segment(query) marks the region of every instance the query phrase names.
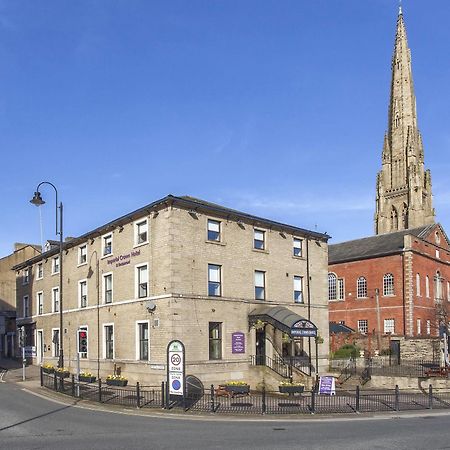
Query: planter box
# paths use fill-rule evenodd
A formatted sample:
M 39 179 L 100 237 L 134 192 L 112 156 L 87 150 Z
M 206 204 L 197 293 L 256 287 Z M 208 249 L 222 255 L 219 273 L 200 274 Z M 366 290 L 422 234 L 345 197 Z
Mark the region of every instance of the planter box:
M 42 371 L 45 373 L 49 374 L 53 374 L 55 371 L 55 369 L 53 368 L 42 368 Z
M 250 386 L 248 385 L 225 385 L 225 389 L 233 395 L 248 395 L 250 391 Z
M 55 372 L 54 372 L 57 377 L 64 378 L 68 378 L 70 376 L 70 372 L 69 371 L 59 372 L 55 370 Z
M 79 381 L 82 382 L 92 383 L 96 381 L 96 377 L 92 376 L 79 376 Z
M 128 380 L 108 380 L 107 378 L 106 383 L 107 385 L 114 386 L 124 387 L 127 386 L 128 382 Z
M 282 393 L 286 393 L 291 395 L 297 393 L 303 393 L 304 391 L 304 386 L 289 386 L 285 385 L 287 386 L 279 386 L 279 392 Z

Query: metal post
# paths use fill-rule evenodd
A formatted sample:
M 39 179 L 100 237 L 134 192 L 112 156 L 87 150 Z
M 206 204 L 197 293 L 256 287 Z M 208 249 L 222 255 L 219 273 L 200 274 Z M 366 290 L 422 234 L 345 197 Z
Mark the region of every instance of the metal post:
M 60 239 L 59 246 L 59 261 L 60 265 L 59 270 L 59 308 L 60 334 L 60 348 L 59 367 L 64 369 L 64 358 L 63 341 L 64 337 L 63 318 L 63 206 L 62 201 L 59 206 L 60 215 L 59 218 L 59 235 Z
M 433 409 L 433 388 L 431 384 L 429 386 L 429 409 Z
M 378 351 L 381 352 L 381 320 L 380 313 L 379 294 L 379 290 L 377 287 L 375 290 L 376 305 L 377 323 L 377 341 Z
M 262 414 L 265 414 L 266 412 L 266 389 L 264 385 L 262 388 Z
M 315 348 L 316 356 L 315 354 L 316 366 L 316 380 L 317 382 L 319 378 L 318 355 L 318 339 L 316 335 L 315 340 Z
M 100 377 L 98 381 L 99 398 L 99 401 L 101 404 L 102 400 L 102 382 Z
M 41 365 L 40 370 L 40 385 L 41 387 L 44 385 L 43 374 L 43 370 Z
M 137 405 L 138 410 L 141 406 L 140 401 L 140 385 L 138 381 L 136 384 L 136 391 Z
M 22 380 L 25 381 L 26 377 L 25 369 L 26 367 L 25 348 L 24 342 L 23 341 L 22 344 Z M 23 335 L 23 330 L 22 332 L 22 337 Z M 22 329 L 24 328 L 23 326 Z M 22 338 L 23 340 L 23 337 Z
M 395 387 L 395 411 L 399 411 L 399 388 L 397 384 Z
M 77 350 L 77 371 L 76 375 L 77 387 L 77 397 L 81 396 L 80 395 L 80 388 L 79 384 L 80 376 L 80 353 L 78 348 Z M 78 346 L 78 341 L 77 344 Z
M 53 373 L 54 381 L 54 390 L 57 391 L 57 376 L 56 372 Z
M 316 393 L 314 387 L 311 392 L 311 405 L 310 410 L 311 414 L 315 414 L 315 397 Z
M 210 405 L 211 412 L 215 413 L 215 405 L 214 390 L 214 386 L 215 385 L 211 384 L 210 393 L 211 398 Z
M 161 386 L 161 405 L 162 409 L 165 409 L 165 385 L 164 381 L 162 381 Z
M 356 411 L 359 412 L 360 410 L 360 389 L 359 385 L 357 386 L 356 387 Z
M 71 376 L 71 387 L 72 397 L 75 397 L 75 376 L 73 373 Z M 77 397 L 79 397 L 79 394 L 77 394 Z

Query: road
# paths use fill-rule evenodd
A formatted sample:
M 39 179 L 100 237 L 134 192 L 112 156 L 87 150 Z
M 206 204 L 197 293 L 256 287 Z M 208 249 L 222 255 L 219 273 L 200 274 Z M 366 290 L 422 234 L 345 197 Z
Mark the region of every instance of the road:
M 237 419 L 216 419 L 196 420 L 132 415 L 86 409 L 72 405 L 59 404 L 24 391 L 18 383 L 0 383 L 0 448 L 5 450 L 24 449 L 128 449 L 241 449 L 343 449 L 347 450 L 356 449 L 450 449 L 450 415 L 406 417 L 361 420 L 354 417 L 347 419 L 287 421 L 282 419 L 275 421 Z

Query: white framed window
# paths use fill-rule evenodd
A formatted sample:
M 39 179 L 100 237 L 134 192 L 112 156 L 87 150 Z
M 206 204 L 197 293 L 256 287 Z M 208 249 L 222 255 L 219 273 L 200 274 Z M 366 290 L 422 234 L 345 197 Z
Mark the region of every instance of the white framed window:
M 108 324 L 103 324 L 103 355 L 104 359 L 115 359 L 114 336 L 114 326 L 113 322 Z
M 265 231 L 257 229 L 254 229 L 254 249 L 261 250 L 265 250 L 266 246 L 265 237 Z
M 108 304 L 108 303 L 112 303 L 113 299 L 113 273 L 105 273 L 107 274 L 103 274 L 103 303 Z
M 383 280 L 383 296 L 393 296 L 394 294 L 394 276 L 390 273 L 388 273 L 384 275 Z
M 85 244 L 78 247 L 78 263 L 79 267 L 81 265 L 87 264 L 87 244 Z
M 38 263 L 36 267 L 36 280 L 39 280 L 43 278 L 43 263 Z
M 148 221 L 147 219 L 143 219 L 138 221 L 134 223 L 135 237 L 135 246 L 136 246 L 148 243 Z
M 80 358 L 85 359 L 89 358 L 88 357 L 89 345 L 89 339 L 88 326 L 86 325 L 82 325 L 78 327 L 77 334 L 77 351 L 79 352 L 80 356 Z M 78 341 L 79 333 L 78 335 L 78 330 L 80 331 L 84 331 L 86 334 L 86 346 L 88 351 L 86 352 L 80 352 L 80 342 Z
M 364 276 L 360 276 L 357 280 L 357 298 L 367 298 L 367 281 L 365 277 Z
M 255 299 L 260 300 L 265 300 L 266 296 L 265 287 L 265 272 L 256 270 L 254 273 L 255 298 Z
M 136 360 L 145 361 L 150 360 L 150 347 L 149 342 L 150 344 L 149 332 L 150 328 L 148 319 L 143 321 L 136 321 Z
M 209 322 L 209 360 L 218 360 L 222 359 L 222 322 Z
M 328 297 L 329 301 L 336 300 L 337 300 L 337 276 L 333 273 L 329 273 L 328 276 Z
M 416 275 L 416 294 L 417 296 L 421 296 L 421 284 L 420 275 L 418 272 Z
M 60 269 L 60 263 L 59 256 L 56 256 L 52 258 L 52 275 L 55 274 L 59 273 Z
M 102 253 L 103 257 L 109 256 L 113 254 L 113 237 L 112 233 L 108 233 L 108 234 L 102 236 Z
M 302 239 L 293 237 L 293 256 L 298 257 L 302 257 L 303 253 L 303 243 Z
M 447 301 L 450 301 L 450 281 L 447 281 Z
M 88 291 L 87 280 L 85 279 L 86 280 L 81 280 L 78 282 L 79 306 L 80 308 L 84 308 L 87 307 L 88 303 Z
M 135 294 L 136 298 L 144 298 L 148 297 L 149 293 L 148 286 L 148 263 L 135 266 Z
M 23 317 L 29 317 L 30 315 L 30 309 L 29 296 L 27 295 L 26 294 L 23 298 Z
M 392 319 L 384 319 L 384 333 L 387 334 L 394 334 L 395 332 L 395 319 L 391 318 Z
M 338 281 L 338 300 L 344 300 L 344 295 L 345 291 L 344 286 L 344 280 L 343 278 L 339 278 Z
M 417 327 L 417 335 L 421 335 L 422 334 L 421 325 L 421 320 L 419 317 L 416 321 Z
M 221 266 L 213 264 L 208 264 L 208 296 L 212 296 L 219 297 L 222 295 L 221 290 Z
M 221 238 L 221 222 L 216 220 L 208 219 L 207 222 L 207 240 L 209 241 L 213 241 L 220 242 Z
M 29 284 L 30 278 L 30 268 L 25 268 L 24 270 L 23 268 L 22 279 L 22 284 L 25 285 Z
M 38 315 L 42 315 L 43 313 L 43 304 L 44 296 L 43 291 L 39 291 L 41 292 L 37 292 L 36 296 L 37 312 Z
M 425 294 L 428 299 L 430 296 L 430 287 L 429 276 L 427 275 L 425 279 Z
M 429 335 L 431 334 L 431 322 L 432 321 L 428 320 L 426 322 L 426 334 Z
M 362 319 L 357 321 L 357 326 L 359 333 L 363 334 L 367 334 L 368 330 L 368 320 L 366 319 Z
M 60 354 L 60 332 L 59 328 L 52 328 L 52 357 L 59 358 Z
M 59 288 L 60 287 L 55 287 L 53 288 L 52 289 L 52 312 L 59 312 L 60 299 Z
M 303 277 L 299 276 L 294 276 L 293 279 L 293 294 L 294 302 L 297 303 L 304 303 L 303 294 Z

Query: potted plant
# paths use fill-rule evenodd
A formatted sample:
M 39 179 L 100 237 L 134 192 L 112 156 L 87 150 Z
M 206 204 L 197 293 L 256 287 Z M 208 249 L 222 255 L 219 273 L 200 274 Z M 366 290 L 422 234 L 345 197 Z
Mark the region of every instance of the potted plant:
M 250 385 L 243 381 L 231 381 L 224 384 L 225 388 L 225 389 L 233 395 L 248 395 L 250 391 Z
M 300 394 L 304 392 L 304 387 L 305 387 L 303 383 L 288 381 L 284 381 L 286 382 L 280 382 L 279 387 L 279 392 L 282 393 L 286 393 L 290 395 L 295 395 L 293 394 L 299 393 Z
M 83 382 L 92 383 L 96 381 L 96 377 L 91 374 L 93 373 L 87 372 L 80 372 L 79 377 L 79 381 Z
M 55 368 L 52 364 L 46 363 L 42 365 L 42 369 L 44 373 L 46 373 L 50 374 L 54 373 L 55 369 Z
M 56 368 L 54 372 L 59 377 L 66 378 L 70 376 L 70 373 L 68 369 L 66 368 Z
M 107 385 L 124 387 L 127 386 L 128 381 L 125 377 L 117 375 L 108 375 L 106 379 L 106 383 Z

